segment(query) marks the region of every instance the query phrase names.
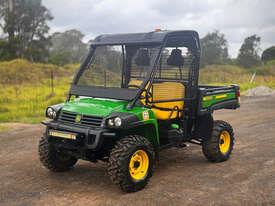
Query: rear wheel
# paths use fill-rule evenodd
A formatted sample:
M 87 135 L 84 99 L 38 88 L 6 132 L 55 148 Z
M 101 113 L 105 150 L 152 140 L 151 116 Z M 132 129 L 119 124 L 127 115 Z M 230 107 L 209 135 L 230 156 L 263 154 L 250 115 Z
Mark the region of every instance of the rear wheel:
M 112 151 L 110 155 L 108 167 L 108 172 L 112 181 L 120 186 L 123 191 L 128 192 L 134 192 L 140 190 L 146 186 L 153 172 L 153 167 L 155 156 L 154 150 L 149 141 L 145 138 L 141 136 L 135 135 L 130 135 L 118 141 Z
M 44 166 L 48 169 L 54 172 L 63 172 L 68 170 L 73 167 L 76 163 L 77 162 L 77 158 L 71 156 L 64 151 L 61 150 L 56 148 L 51 144 L 48 141 L 46 137 L 42 137 L 39 142 L 39 150 L 38 148 L 39 156 L 40 160 L 43 166 Z
M 232 126 L 228 123 L 224 121 L 219 120 L 214 122 L 213 130 L 211 136 L 203 141 L 203 143 L 202 147 L 203 153 L 208 160 L 212 162 L 220 162 L 228 160 L 233 149 L 234 145 L 234 134 Z

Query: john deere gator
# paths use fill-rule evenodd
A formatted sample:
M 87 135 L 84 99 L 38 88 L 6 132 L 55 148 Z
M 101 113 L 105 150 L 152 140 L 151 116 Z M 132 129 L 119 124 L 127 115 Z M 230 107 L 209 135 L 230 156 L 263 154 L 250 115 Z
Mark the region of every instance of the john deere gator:
M 103 161 L 107 162 L 108 173 L 112 181 L 124 191 L 129 192 L 137 191 L 145 187 L 153 173 L 154 166 L 161 150 L 173 147 L 182 148 L 191 143 L 201 146 L 203 155 L 211 162 L 221 162 L 229 159 L 234 146 L 234 137 L 233 128 L 225 121 L 213 119 L 213 114 L 216 110 L 225 109 L 237 109 L 240 105 L 239 99 L 240 95 L 239 87 L 235 85 L 225 86 L 210 86 L 198 84 L 201 51 L 199 37 L 196 31 L 186 30 L 188 31 L 160 31 L 144 33 L 100 35 L 92 42 L 87 56 L 74 77 L 65 103 L 49 106 L 46 111 L 47 120 L 42 122 L 46 127 L 45 132 L 39 143 L 39 156 L 42 164 L 48 169 L 54 172 L 64 172 L 76 165 L 78 158 L 92 162 Z

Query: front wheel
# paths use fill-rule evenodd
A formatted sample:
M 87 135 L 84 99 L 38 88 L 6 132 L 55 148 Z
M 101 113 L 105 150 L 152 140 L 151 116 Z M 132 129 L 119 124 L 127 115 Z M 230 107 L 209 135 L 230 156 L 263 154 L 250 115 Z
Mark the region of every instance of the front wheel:
M 147 184 L 153 172 L 153 166 L 155 157 L 155 153 L 152 146 L 149 141 L 145 138 L 141 136 L 135 135 L 129 135 L 122 139 L 117 142 L 110 155 L 108 166 L 108 172 L 112 181 L 120 186 L 123 191 L 128 192 L 134 192 L 143 189 Z
M 77 160 L 76 158 L 71 156 L 64 151 L 61 150 L 54 147 L 53 145 L 49 143 L 47 138 L 46 137 L 42 137 L 39 142 L 39 146 L 38 151 L 40 160 L 43 166 L 44 166 L 48 169 L 54 172 L 63 172 L 68 170 L 74 166 L 76 164 Z
M 211 136 L 203 141 L 202 148 L 203 153 L 208 160 L 212 162 L 220 162 L 228 160 L 233 149 L 234 145 L 234 134 L 232 126 L 228 123 L 224 121 L 219 120 L 214 122 L 213 130 Z

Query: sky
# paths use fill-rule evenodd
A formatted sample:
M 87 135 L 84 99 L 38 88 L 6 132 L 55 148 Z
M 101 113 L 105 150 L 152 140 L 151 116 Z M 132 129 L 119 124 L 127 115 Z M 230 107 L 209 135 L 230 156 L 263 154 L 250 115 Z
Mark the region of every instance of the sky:
M 263 50 L 275 44 L 275 0 L 137 0 L 61 0 L 42 0 L 43 4 L 51 11 L 55 19 L 48 24 L 51 26 L 51 32 L 61 32 L 71 29 L 79 29 L 85 36 L 84 40 L 87 41 L 95 37 L 100 34 L 115 33 L 148 32 L 159 28 L 167 30 L 178 30 L 189 29 L 198 31 L 201 37 L 210 32 L 217 30 L 225 34 L 229 47 L 229 56 L 236 57 L 239 49 L 245 37 L 255 34 L 261 37 L 261 49 Z

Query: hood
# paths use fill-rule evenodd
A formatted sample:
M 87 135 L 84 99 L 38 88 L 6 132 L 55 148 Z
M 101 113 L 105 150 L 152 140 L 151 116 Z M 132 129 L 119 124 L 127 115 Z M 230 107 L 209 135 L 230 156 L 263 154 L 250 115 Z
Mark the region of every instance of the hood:
M 120 112 L 125 109 L 128 103 L 127 101 L 115 100 L 106 99 L 92 98 L 79 98 L 81 99 L 76 99 L 72 101 L 68 102 L 65 103 L 62 109 L 63 110 L 76 113 L 81 114 L 96 116 L 105 117 L 109 115 L 113 112 Z

